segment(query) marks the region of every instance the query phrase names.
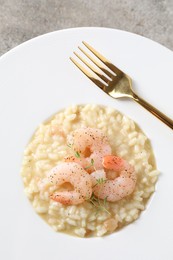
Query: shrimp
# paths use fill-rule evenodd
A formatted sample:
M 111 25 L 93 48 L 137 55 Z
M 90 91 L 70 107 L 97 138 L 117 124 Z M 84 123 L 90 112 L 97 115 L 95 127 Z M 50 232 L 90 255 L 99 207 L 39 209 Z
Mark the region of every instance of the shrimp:
M 52 184 L 57 186 L 58 188 L 65 183 L 69 183 L 75 188 L 72 190 L 55 191 L 50 197 L 52 200 L 62 203 L 60 204 L 71 205 L 76 205 L 81 203 L 90 198 L 92 194 L 92 183 L 90 175 L 78 164 L 73 162 L 67 163 L 68 162 L 63 162 L 52 169 L 48 174 L 48 179 Z
M 72 156 L 65 157 L 64 160 L 66 162 L 73 162 L 77 163 L 83 167 L 85 169 L 91 170 L 88 167 L 88 162 L 84 157 L 83 159 L 80 155 L 80 158 L 74 157 L 76 156 L 70 155 Z
M 73 145 L 73 149 L 79 153 L 80 158 L 75 158 L 75 156 L 72 156 L 65 159 L 65 161 L 74 161 L 80 164 L 80 165 L 85 168 L 89 168 L 86 170 L 89 172 L 103 168 L 102 163 L 103 157 L 109 154 L 111 154 L 111 148 L 108 141 L 107 137 L 103 134 L 101 130 L 93 128 L 85 127 L 78 129 L 73 132 L 71 136 L 70 134 L 67 138 L 68 143 Z M 94 162 L 94 167 L 92 167 L 91 162 Z M 91 168 L 86 166 L 91 165 Z
M 96 171 L 92 173 L 91 174 L 93 185 L 93 191 L 96 196 L 101 199 L 107 199 L 107 201 L 114 202 L 120 200 L 125 197 L 129 195 L 134 191 L 136 183 L 136 174 L 134 170 L 134 167 L 127 162 L 123 158 L 111 155 L 110 155 L 103 157 L 103 161 L 102 163 L 104 168 L 108 170 L 112 170 L 119 173 L 119 176 L 114 178 L 115 179 L 108 179 L 104 170 L 100 171 Z M 99 181 L 97 180 L 101 178 L 102 180 L 101 185 Z

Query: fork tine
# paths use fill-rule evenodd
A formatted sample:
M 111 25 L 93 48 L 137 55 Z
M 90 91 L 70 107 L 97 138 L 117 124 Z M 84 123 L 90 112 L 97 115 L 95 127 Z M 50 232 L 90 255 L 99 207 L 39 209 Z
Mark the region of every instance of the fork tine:
M 81 42 L 100 60 L 101 61 L 111 70 L 117 74 L 118 77 L 120 75 L 124 73 L 118 68 L 114 65 L 108 60 L 97 51 L 87 43 L 84 41 Z
M 80 51 L 84 53 L 90 60 L 104 72 L 108 77 L 112 78 L 116 75 L 114 75 L 102 66 L 101 62 L 98 61 L 92 57 L 84 50 L 80 47 L 78 47 Z
M 94 77 L 92 73 L 91 73 L 80 64 L 74 59 L 71 57 L 70 58 L 70 59 L 83 73 L 92 81 L 100 88 L 103 90 L 106 88 L 106 85 L 105 85 L 95 77 Z
M 101 74 L 99 70 L 95 68 L 88 62 L 77 53 L 75 51 L 74 53 L 86 66 L 90 69 L 99 77 L 106 83 L 108 84 L 110 81 L 109 79 L 102 74 Z

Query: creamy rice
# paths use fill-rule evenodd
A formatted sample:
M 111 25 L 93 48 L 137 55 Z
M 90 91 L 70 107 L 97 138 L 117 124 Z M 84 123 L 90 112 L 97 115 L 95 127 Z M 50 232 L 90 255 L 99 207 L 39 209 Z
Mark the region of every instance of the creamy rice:
M 35 210 L 55 231 L 59 231 L 82 237 L 89 236 L 102 236 L 111 232 L 119 229 L 137 219 L 146 206 L 148 200 L 155 189 L 155 184 L 157 180 L 159 172 L 156 168 L 154 157 L 151 145 L 147 137 L 135 123 L 135 122 L 119 112 L 111 108 L 97 105 L 78 105 L 69 107 L 64 110 L 59 112 L 46 122 L 40 125 L 25 150 L 21 173 L 25 188 L 25 193 L 30 200 Z M 54 166 L 63 161 L 65 156 L 69 155 L 69 149 L 66 138 L 69 133 L 83 126 L 100 129 L 107 136 L 112 149 L 112 154 L 122 157 L 134 166 L 137 176 L 137 183 L 134 192 L 127 197 L 117 202 L 107 202 L 104 210 L 99 209 L 94 206 L 88 201 L 78 205 L 67 206 L 49 199 L 49 197 L 56 188 L 55 186 L 50 186 L 41 190 L 39 185 L 40 181 L 44 179 L 46 175 Z

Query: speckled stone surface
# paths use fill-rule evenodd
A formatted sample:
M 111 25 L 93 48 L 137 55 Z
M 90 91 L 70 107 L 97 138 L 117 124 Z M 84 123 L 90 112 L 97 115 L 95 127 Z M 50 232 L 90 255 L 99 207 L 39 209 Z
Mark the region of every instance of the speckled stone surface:
M 0 56 L 15 46 L 27 40 L 39 35 L 49 32 L 65 28 L 75 27 L 92 26 L 107 27 L 125 30 L 139 34 L 154 40 L 173 50 L 173 0 L 101 0 L 0 0 Z

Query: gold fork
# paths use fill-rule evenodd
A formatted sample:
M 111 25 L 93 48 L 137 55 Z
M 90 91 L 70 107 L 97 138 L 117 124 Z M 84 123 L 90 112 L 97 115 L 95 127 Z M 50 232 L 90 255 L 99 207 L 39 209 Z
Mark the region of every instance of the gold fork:
M 127 97 L 132 99 L 141 105 L 162 121 L 172 129 L 173 129 L 173 120 L 172 120 L 164 114 L 147 102 L 140 97 L 136 94 L 134 92 L 132 88 L 132 79 L 126 74 L 104 57 L 97 51 L 87 43 L 83 41 L 82 42 L 85 46 L 93 55 L 88 54 L 85 50 L 80 47 L 78 47 L 83 54 L 91 61 L 89 62 L 81 56 L 75 52 L 74 53 L 90 70 L 87 69 L 74 59 L 70 57 L 71 61 L 93 82 L 106 93 L 110 96 L 114 98 L 118 98 Z M 94 67 L 90 62 L 95 63 Z M 97 58 L 93 57 L 96 56 Z

